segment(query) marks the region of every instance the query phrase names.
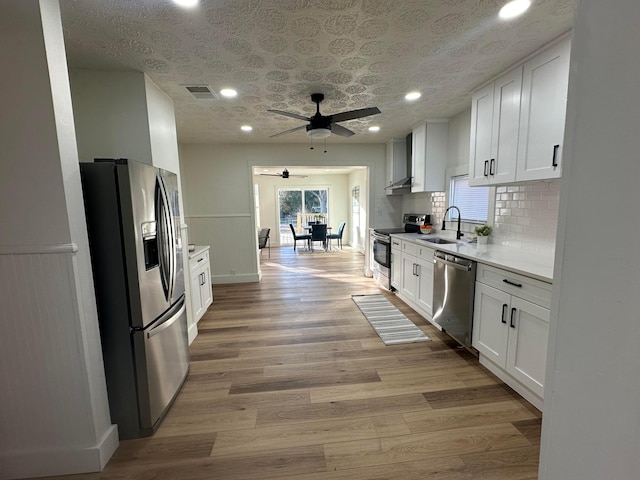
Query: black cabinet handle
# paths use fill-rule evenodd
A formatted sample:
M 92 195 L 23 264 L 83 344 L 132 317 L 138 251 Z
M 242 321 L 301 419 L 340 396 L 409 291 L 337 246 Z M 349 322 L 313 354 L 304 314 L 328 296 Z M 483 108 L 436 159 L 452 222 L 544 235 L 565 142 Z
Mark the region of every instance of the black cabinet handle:
M 516 328 L 514 322 L 514 317 L 516 310 L 516 308 L 512 308 L 511 310 L 510 323 L 510 327 L 515 329 Z
M 488 165 L 489 161 L 487 159 L 484 163 L 484 176 L 487 177 L 488 175 Z
M 557 156 L 558 150 L 560 146 L 559 144 L 555 145 L 554 144 L 553 150 L 552 165 L 553 167 L 557 167 L 558 165 L 557 160 Z
M 503 279 L 503 282 L 513 286 L 521 288 L 523 285 L 519 283 L 514 282 L 507 279 Z
M 494 171 L 495 160 L 493 157 L 490 161 L 489 174 L 493 176 L 495 172 Z
M 505 324 L 507 323 L 506 318 L 506 313 L 508 306 L 507 304 L 503 304 L 502 310 L 501 323 Z

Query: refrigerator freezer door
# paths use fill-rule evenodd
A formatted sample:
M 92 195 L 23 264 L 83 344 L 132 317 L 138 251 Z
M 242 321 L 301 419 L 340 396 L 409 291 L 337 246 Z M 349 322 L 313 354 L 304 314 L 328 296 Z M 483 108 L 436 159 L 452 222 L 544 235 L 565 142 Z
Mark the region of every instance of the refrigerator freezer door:
M 147 388 L 149 401 L 148 405 L 140 404 L 142 429 L 152 428 L 163 415 L 180 388 L 187 374 L 189 362 L 187 331 L 186 305 L 183 296 L 169 312 L 146 330 L 141 332 L 134 332 L 134 335 L 144 335 L 144 344 L 146 368 L 146 385 L 139 385 L 139 389 Z

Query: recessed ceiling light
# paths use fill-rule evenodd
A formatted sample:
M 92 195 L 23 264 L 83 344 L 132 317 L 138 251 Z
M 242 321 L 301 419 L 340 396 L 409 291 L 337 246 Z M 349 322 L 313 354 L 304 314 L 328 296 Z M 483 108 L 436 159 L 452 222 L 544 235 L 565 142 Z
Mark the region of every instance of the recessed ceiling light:
M 377 132 L 381 129 L 380 128 L 379 126 L 372 126 L 367 129 L 371 132 Z
M 502 7 L 499 12 L 499 17 L 502 19 L 511 19 L 517 17 L 523 13 L 529 8 L 531 4 L 531 0 L 513 0 Z
M 242 131 L 247 132 L 249 132 L 253 130 L 253 128 L 249 125 L 244 125 L 240 127 Z
M 236 97 L 238 93 L 236 90 L 229 88 L 225 88 L 220 91 L 220 94 L 224 97 L 228 98 L 232 98 Z
M 173 2 L 179 6 L 187 8 L 191 8 L 196 6 L 199 2 L 199 0 L 173 0 Z
M 405 99 L 410 101 L 415 100 L 421 97 L 421 93 L 416 91 L 412 92 L 410 92 L 405 95 Z

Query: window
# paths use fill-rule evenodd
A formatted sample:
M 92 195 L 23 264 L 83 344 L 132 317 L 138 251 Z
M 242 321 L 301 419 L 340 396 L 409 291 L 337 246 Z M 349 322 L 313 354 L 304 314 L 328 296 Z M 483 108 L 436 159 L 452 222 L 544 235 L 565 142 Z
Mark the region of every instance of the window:
M 459 176 L 451 177 L 450 184 L 450 188 L 449 205 L 454 205 L 458 207 L 461 213 L 462 221 L 474 223 L 486 223 L 488 218 L 489 187 L 470 187 L 468 184 L 468 174 Z M 448 220 L 457 219 L 457 212 L 450 210 Z

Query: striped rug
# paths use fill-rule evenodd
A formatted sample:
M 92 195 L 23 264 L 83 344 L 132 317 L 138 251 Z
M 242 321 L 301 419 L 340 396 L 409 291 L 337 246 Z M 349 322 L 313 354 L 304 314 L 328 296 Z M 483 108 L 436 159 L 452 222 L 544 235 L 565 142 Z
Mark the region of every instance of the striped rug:
M 430 341 L 430 338 L 415 325 L 387 299 L 382 294 L 376 294 L 372 295 L 353 295 L 352 299 L 375 330 L 385 345 L 389 345 L 418 342 Z

